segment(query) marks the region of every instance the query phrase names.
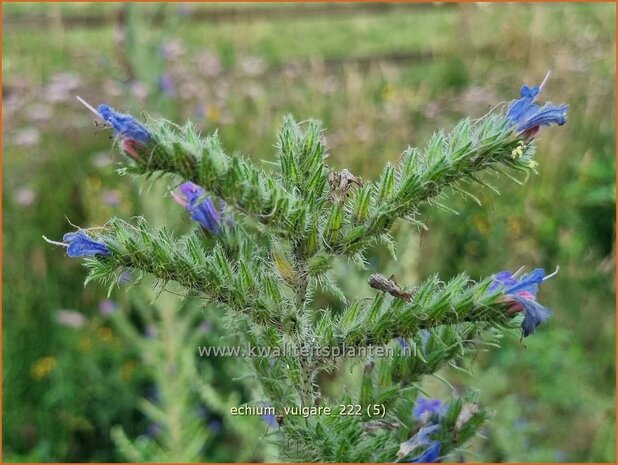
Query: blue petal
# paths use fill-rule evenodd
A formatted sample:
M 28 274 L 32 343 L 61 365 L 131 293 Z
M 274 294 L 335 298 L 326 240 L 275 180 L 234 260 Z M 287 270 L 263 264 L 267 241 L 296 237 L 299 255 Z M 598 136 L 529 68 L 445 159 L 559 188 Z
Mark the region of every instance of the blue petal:
M 415 406 L 413 410 L 413 419 L 420 420 L 423 415 L 427 412 L 431 415 L 439 415 L 442 408 L 442 402 L 438 399 L 431 399 L 420 397 L 416 401 Z
M 192 182 L 185 182 L 178 188 L 181 192 L 187 199 L 190 204 L 194 204 L 204 196 L 205 192 L 203 188 L 196 184 Z
M 543 306 L 537 302 L 518 295 L 510 295 L 508 296 L 517 302 L 523 307 L 524 315 L 524 319 L 521 326 L 523 332 L 523 336 L 526 337 L 535 332 L 536 327 L 537 327 L 551 316 L 553 312 L 549 309 Z
M 217 234 L 219 231 L 221 223 L 220 217 L 211 199 L 207 197 L 199 205 L 195 206 L 192 205 L 188 207 L 192 217 L 196 221 L 213 234 Z
M 494 275 L 492 284 L 489 286 L 488 290 L 491 292 L 498 289 L 498 288 L 503 287 L 507 288 L 517 284 L 517 279 L 513 277 L 513 273 L 509 271 L 503 271 Z
M 566 123 L 566 113 L 568 109 L 568 105 L 554 105 L 549 103 L 541 107 L 535 103 L 536 98 L 540 92 L 540 85 L 530 88 L 525 85 L 521 87 L 520 98 L 512 101 L 509 106 L 506 117 L 516 126 L 518 131 L 523 132 L 535 130 L 541 126 L 548 126 L 553 124 L 562 125 Z
M 220 230 L 222 222 L 221 215 L 210 198 L 205 195 L 205 190 L 195 183 L 189 182 L 185 182 L 178 188 L 187 201 L 185 208 L 191 215 L 192 219 L 197 222 L 213 234 L 217 234 Z M 228 225 L 233 223 L 229 218 Z
M 540 91 L 540 86 L 535 86 L 531 88 L 524 84 L 521 88 L 520 91 L 520 96 L 523 98 L 528 98 L 534 100 L 538 95 Z
M 566 113 L 568 109 L 568 105 L 557 105 L 547 104 L 542 107 L 535 106 L 534 111 L 530 112 L 530 114 L 526 114 L 519 122 L 518 129 L 523 132 L 542 126 L 549 126 L 553 124 L 560 125 L 564 125 L 566 122 Z
M 147 129 L 130 115 L 119 113 L 109 106 L 105 104 L 101 104 L 98 108 L 98 112 L 103 119 L 112 125 L 116 133 L 122 137 L 135 140 L 141 143 L 147 142 L 151 136 Z
M 402 446 L 406 445 L 405 450 L 410 452 L 418 448 L 426 446 L 432 443 L 431 439 L 429 439 L 429 435 L 433 433 L 440 428 L 440 425 L 430 425 L 422 427 L 416 434 L 405 442 L 400 445 Z
M 520 278 L 517 284 L 511 286 L 506 289 L 505 293 L 510 295 L 521 292 L 530 292 L 535 297 L 538 292 L 538 285 L 543 282 L 545 275 L 544 269 L 540 268 L 536 268 L 536 269 Z
M 68 233 L 64 235 L 63 240 L 69 244 L 67 251 L 68 256 L 73 257 L 80 257 L 98 255 L 108 255 L 111 253 L 105 244 L 96 241 L 89 237 L 82 229 L 73 233 Z
M 436 462 L 439 458 L 441 445 L 439 441 L 433 441 L 429 447 L 421 454 L 416 457 L 409 462 L 411 463 L 432 463 Z
M 63 242 L 68 243 L 69 243 L 79 236 L 80 231 L 78 232 L 74 232 L 66 233 L 63 237 Z

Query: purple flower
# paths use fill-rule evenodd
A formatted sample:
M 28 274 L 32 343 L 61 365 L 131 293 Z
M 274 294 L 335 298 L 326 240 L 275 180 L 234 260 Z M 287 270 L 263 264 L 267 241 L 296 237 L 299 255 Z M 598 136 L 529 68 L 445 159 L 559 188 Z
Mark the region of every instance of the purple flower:
M 512 101 L 509 105 L 508 111 L 506 116 L 516 127 L 520 133 L 533 137 L 538 131 L 541 126 L 549 126 L 553 124 L 562 125 L 566 123 L 566 113 L 568 109 L 568 105 L 563 104 L 559 105 L 554 105 L 550 103 L 546 103 L 542 107 L 536 104 L 535 101 L 543 87 L 549 76 L 549 72 L 541 84 L 531 88 L 526 85 L 521 86 L 520 98 Z
M 95 240 L 89 237 L 84 230 L 80 229 L 76 232 L 67 233 L 63 237 L 63 242 L 52 241 L 43 236 L 46 241 L 53 244 L 67 247 L 67 254 L 71 257 L 84 257 L 98 255 L 110 255 L 111 253 L 107 246 L 103 243 Z
M 17 205 L 22 206 L 28 206 L 35 202 L 37 197 L 36 193 L 32 188 L 28 187 L 21 187 L 16 190 L 14 197 L 14 200 Z
M 141 143 L 145 143 L 149 141 L 151 136 L 147 129 L 130 115 L 117 112 L 112 108 L 105 104 L 100 104 L 98 107 L 97 112 L 102 118 L 112 126 L 116 134 L 122 138 L 128 140 L 132 140 Z
M 167 73 L 164 74 L 159 77 L 159 88 L 163 93 L 169 97 L 174 97 L 176 92 L 175 89 L 175 82 L 173 76 Z
M 441 446 L 439 441 L 432 441 L 427 449 L 422 453 L 411 460 L 410 459 L 410 463 L 432 463 L 437 462 L 440 454 L 440 450 Z
M 99 311 L 101 315 L 107 316 L 113 314 L 116 310 L 116 305 L 112 300 L 108 299 L 104 299 L 99 302 Z
M 265 423 L 271 428 L 276 428 L 279 426 L 274 411 L 271 404 L 267 402 L 263 402 L 263 411 L 262 418 Z
M 209 232 L 213 234 L 218 234 L 221 228 L 222 222 L 221 216 L 214 205 L 211 199 L 205 195 L 205 191 L 199 186 L 191 182 L 186 182 L 179 187 L 177 192 L 171 193 L 174 200 L 186 209 L 190 214 L 192 219 L 196 221 Z
M 429 418 L 434 415 L 441 415 L 442 406 L 442 402 L 438 399 L 431 399 L 420 397 L 416 401 L 415 406 L 413 410 L 413 418 L 416 420 L 425 420 Z
M 514 274 L 508 271 L 503 271 L 493 276 L 494 280 L 490 286 L 488 291 L 493 292 L 499 289 L 503 289 L 504 295 L 504 302 L 513 303 L 508 313 L 524 312 L 524 319 L 521 326 L 524 338 L 534 333 L 536 327 L 546 320 L 552 315 L 552 311 L 538 303 L 536 299 L 540 283 L 554 275 L 545 276 L 545 270 L 538 268 L 518 279 Z

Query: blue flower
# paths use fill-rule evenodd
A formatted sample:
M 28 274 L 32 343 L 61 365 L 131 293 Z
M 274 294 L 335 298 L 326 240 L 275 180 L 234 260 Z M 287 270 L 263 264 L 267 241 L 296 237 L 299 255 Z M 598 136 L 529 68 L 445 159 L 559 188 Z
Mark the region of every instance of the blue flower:
M 43 239 L 49 243 L 56 245 L 67 247 L 67 254 L 71 257 L 82 257 L 98 255 L 110 255 L 111 253 L 106 245 L 91 238 L 86 234 L 84 230 L 80 229 L 76 232 L 67 233 L 63 237 L 63 242 L 53 241 L 44 236 Z
M 489 288 L 489 292 L 493 292 L 499 289 L 503 289 L 504 295 L 504 301 L 514 304 L 509 310 L 510 313 L 524 311 L 524 319 L 521 326 L 524 338 L 534 333 L 536 327 L 549 318 L 552 314 L 551 310 L 543 306 L 536 301 L 536 297 L 539 289 L 539 284 L 552 275 L 546 277 L 544 269 L 538 268 L 518 279 L 514 274 L 508 271 L 503 271 L 493 276 L 494 280 Z
M 68 247 L 67 252 L 68 256 L 73 257 L 82 257 L 98 255 L 110 255 L 111 253 L 107 246 L 104 243 L 96 241 L 88 236 L 85 231 L 80 229 L 76 232 L 67 233 L 63 237 L 63 243 L 56 243 Z
M 536 104 L 535 101 L 549 76 L 549 72 L 543 82 L 539 85 L 531 88 L 526 85 L 521 86 L 520 98 L 512 101 L 509 105 L 508 111 L 506 116 L 516 127 L 519 132 L 533 137 L 538 131 L 541 126 L 549 126 L 553 124 L 562 125 L 566 123 L 566 113 L 568 109 L 568 105 L 563 104 L 559 105 L 554 105 L 550 103 L 546 103 L 542 107 Z
M 264 402 L 262 405 L 262 420 L 271 428 L 278 428 L 279 424 L 278 424 L 275 412 L 272 405 L 268 402 Z
M 439 421 L 446 408 L 439 399 L 431 399 L 419 397 L 416 401 L 413 411 L 413 418 L 418 421 L 422 421 L 422 427 L 408 440 L 400 444 L 400 448 L 397 455 L 400 460 L 405 458 L 418 449 L 425 448 L 424 451 L 409 461 L 412 463 L 428 463 L 437 461 L 439 457 L 441 446 L 439 441 L 429 437 L 441 428 Z
M 222 222 L 221 216 L 210 198 L 205 196 L 205 192 L 203 188 L 191 182 L 186 182 L 181 185 L 177 192 L 172 193 L 173 198 L 189 212 L 193 220 L 197 221 L 200 225 L 213 234 L 218 234 L 221 228 Z
M 435 447 L 435 443 L 441 444 L 438 441 L 432 440 L 428 437 L 441 428 L 439 424 L 429 425 L 423 426 L 416 434 L 406 441 L 400 444 L 399 450 L 397 454 L 399 459 L 403 459 L 409 456 L 414 451 L 423 447 L 430 446 L 429 449 Z M 427 450 L 424 453 L 414 459 L 411 460 L 411 462 L 419 461 L 418 458 L 423 457 Z M 438 451 L 439 453 L 439 446 Z
M 410 463 L 434 463 L 439 459 L 441 446 L 439 441 L 432 441 L 429 447 L 422 453 L 411 460 L 410 459 Z
M 97 110 L 98 114 L 107 122 L 112 126 L 116 134 L 122 138 L 135 141 L 139 143 L 145 143 L 149 141 L 151 136 L 147 129 L 130 115 L 117 112 L 112 108 L 105 104 L 100 104 Z
M 413 410 L 413 419 L 420 420 L 428 418 L 434 415 L 440 415 L 442 408 L 442 402 L 438 399 L 431 399 L 420 397 L 416 401 L 415 406 Z

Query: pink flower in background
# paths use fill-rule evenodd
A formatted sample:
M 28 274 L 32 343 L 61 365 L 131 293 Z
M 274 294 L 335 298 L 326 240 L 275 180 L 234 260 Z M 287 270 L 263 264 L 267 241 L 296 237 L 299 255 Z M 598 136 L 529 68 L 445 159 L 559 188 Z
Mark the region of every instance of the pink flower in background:
M 99 302 L 99 311 L 101 315 L 107 316 L 112 314 L 116 311 L 117 307 L 116 303 L 109 299 L 104 299 Z
M 15 204 L 24 207 L 32 205 L 36 200 L 37 196 L 35 191 L 30 187 L 25 186 L 18 188 L 15 192 L 13 197 Z
M 87 320 L 83 314 L 74 310 L 70 310 L 64 309 L 58 311 L 56 315 L 56 322 L 63 326 L 74 328 L 80 328 L 84 326 Z

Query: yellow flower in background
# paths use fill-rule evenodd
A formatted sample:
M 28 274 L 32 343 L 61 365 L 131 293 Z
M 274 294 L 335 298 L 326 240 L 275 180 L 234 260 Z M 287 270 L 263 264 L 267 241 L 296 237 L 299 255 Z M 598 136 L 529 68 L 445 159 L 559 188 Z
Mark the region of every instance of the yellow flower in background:
M 136 368 L 136 364 L 135 362 L 131 360 L 124 363 L 121 368 L 121 376 L 124 381 L 126 381 L 130 380 L 133 376 Z
M 522 232 L 522 223 L 519 217 L 508 217 L 507 220 L 507 229 L 509 237 L 517 237 L 521 236 Z
M 39 380 L 46 378 L 49 374 L 53 371 L 57 364 L 56 358 L 51 356 L 47 356 L 42 358 L 41 358 L 34 363 L 31 369 L 31 374 L 34 379 Z
M 109 343 L 112 342 L 113 338 L 113 334 L 112 330 L 108 327 L 102 327 L 98 329 L 97 333 L 100 340 L 105 343 Z
M 488 233 L 490 229 L 490 226 L 488 221 L 486 217 L 482 215 L 476 215 L 473 220 L 473 222 L 476 228 L 480 233 L 484 235 Z
M 78 344 L 80 349 L 84 352 L 88 352 L 93 349 L 92 348 L 92 339 L 89 337 L 85 336 L 80 339 Z
M 389 83 L 384 86 L 383 92 L 382 92 L 384 100 L 389 101 L 393 100 L 397 97 L 398 91 L 397 93 L 397 88 L 393 85 Z
M 101 187 L 102 185 L 102 181 L 100 177 L 96 176 L 92 176 L 88 178 L 88 187 L 94 191 L 98 191 Z
M 221 112 L 218 106 L 219 105 L 209 105 L 207 109 L 207 118 L 209 122 L 214 123 L 218 122 L 219 121 L 221 116 Z

